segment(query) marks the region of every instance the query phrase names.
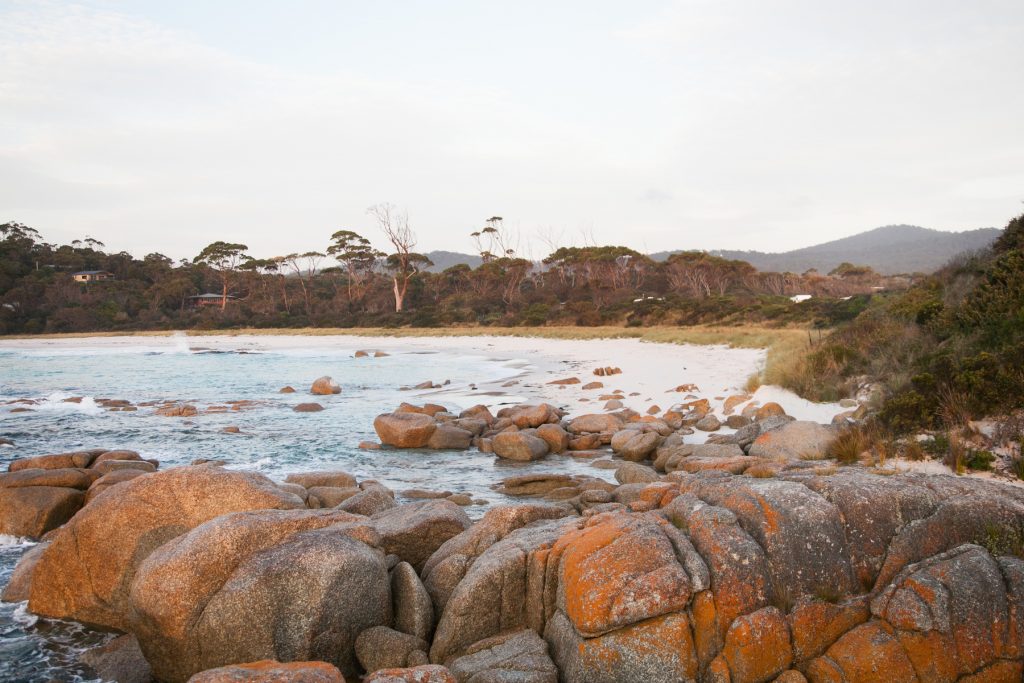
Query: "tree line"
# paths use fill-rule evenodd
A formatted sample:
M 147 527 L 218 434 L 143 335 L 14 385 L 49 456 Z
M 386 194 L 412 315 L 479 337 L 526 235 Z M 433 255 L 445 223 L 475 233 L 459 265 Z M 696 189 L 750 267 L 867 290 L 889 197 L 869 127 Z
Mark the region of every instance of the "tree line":
M 488 325 L 628 325 L 756 322 L 778 324 L 797 322 L 828 326 L 856 315 L 876 291 L 907 287 L 909 278 L 884 278 L 868 268 L 846 264 L 827 274 L 760 272 L 747 263 L 695 251 L 676 253 L 661 263 L 624 246 L 555 246 L 539 263 L 521 256 L 498 215 L 485 220 L 482 228 L 466 235 L 483 260 L 475 269 L 464 263 L 431 273 L 429 257 L 416 251 L 417 238 L 406 213 L 387 203 L 369 209 L 383 251 L 368 237 L 348 228 L 332 233 L 323 249 L 262 258 L 250 255 L 248 245 L 215 240 L 194 258 L 177 261 L 157 252 L 137 258 L 126 252 L 110 253 L 93 237 L 59 245 L 46 242 L 37 230 L 13 221 L 0 226 L 0 334 L 145 329 L 260 327 L 334 327 Z M 90 270 L 108 271 L 114 278 L 99 282 L 75 282 L 72 274 Z M 215 305 L 196 306 L 199 294 L 205 294 Z M 812 295 L 810 301 L 793 302 L 793 295 Z

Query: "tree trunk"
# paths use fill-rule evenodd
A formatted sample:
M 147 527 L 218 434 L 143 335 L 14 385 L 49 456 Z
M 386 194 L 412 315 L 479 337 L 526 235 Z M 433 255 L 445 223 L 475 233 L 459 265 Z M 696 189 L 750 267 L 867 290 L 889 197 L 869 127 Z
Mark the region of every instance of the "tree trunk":
M 222 289 L 222 295 L 221 310 L 224 311 L 226 307 L 227 294 L 228 286 L 227 279 L 226 277 L 222 279 L 223 288 Z
M 393 279 L 393 288 L 395 300 L 395 308 L 396 312 L 402 312 L 403 310 L 404 297 L 406 292 L 407 281 L 404 281 L 401 287 L 399 285 L 399 280 L 396 275 Z

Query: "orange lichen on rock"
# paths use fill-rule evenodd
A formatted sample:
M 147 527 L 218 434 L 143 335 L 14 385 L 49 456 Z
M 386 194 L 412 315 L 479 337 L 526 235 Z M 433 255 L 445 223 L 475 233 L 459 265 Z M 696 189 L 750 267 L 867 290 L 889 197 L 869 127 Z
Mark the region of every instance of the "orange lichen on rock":
M 728 664 L 732 683 L 757 683 L 770 680 L 789 667 L 792 657 L 789 629 L 784 615 L 775 607 L 767 607 L 751 614 L 742 616 L 734 621 L 727 632 L 722 654 Z
M 564 590 L 566 613 L 581 635 L 594 636 L 646 619 L 687 608 L 691 593 L 691 580 L 677 560 L 673 546 L 661 529 L 661 523 L 646 515 L 625 515 L 607 514 L 597 516 L 584 528 L 570 533 L 558 540 L 552 552 L 561 556 L 561 579 Z

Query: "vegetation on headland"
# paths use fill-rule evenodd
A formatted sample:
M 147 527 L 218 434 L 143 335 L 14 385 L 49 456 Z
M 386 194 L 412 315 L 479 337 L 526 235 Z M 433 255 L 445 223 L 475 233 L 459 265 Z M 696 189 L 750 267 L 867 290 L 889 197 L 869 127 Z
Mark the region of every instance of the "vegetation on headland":
M 1009 413 L 1024 406 L 1024 215 L 1014 218 L 990 250 L 963 255 L 902 293 L 876 297 L 854 320 L 841 324 L 821 342 L 808 347 L 805 353 L 791 357 L 774 379 L 808 398 L 825 400 L 849 395 L 867 381 L 881 388 L 878 423 L 892 432 L 903 433 L 917 429 L 955 428 L 972 419 Z

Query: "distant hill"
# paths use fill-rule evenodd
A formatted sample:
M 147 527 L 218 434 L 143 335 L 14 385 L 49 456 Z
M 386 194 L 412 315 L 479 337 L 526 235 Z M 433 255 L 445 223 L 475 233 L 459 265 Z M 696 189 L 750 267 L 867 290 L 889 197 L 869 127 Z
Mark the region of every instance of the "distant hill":
M 724 258 L 747 261 L 761 271 L 791 272 L 800 273 L 813 268 L 824 274 L 844 262 L 869 266 L 881 274 L 891 274 L 935 271 L 959 253 L 987 248 L 1001 234 L 1001 230 L 992 227 L 961 232 L 946 232 L 908 225 L 892 225 L 882 227 L 830 242 L 782 253 L 768 253 L 756 251 L 717 250 L 710 253 Z M 665 260 L 672 252 L 659 252 L 651 255 L 655 260 Z
M 441 272 L 454 265 L 461 264 L 466 264 L 473 268 L 477 268 L 482 262 L 481 256 L 440 250 L 428 252 L 425 255 L 435 264 L 426 270 L 430 272 Z
M 761 271 L 789 272 L 802 273 L 813 268 L 824 274 L 844 262 L 869 266 L 882 275 L 935 271 L 957 254 L 987 248 L 1003 231 L 994 227 L 958 232 L 948 232 L 907 225 L 893 225 L 878 228 L 848 237 L 817 245 L 780 253 L 734 250 L 714 250 L 709 253 L 726 258 L 747 261 Z M 435 265 L 427 270 L 440 272 L 454 265 L 464 263 L 476 268 L 481 262 L 480 256 L 447 251 L 431 251 L 426 254 Z M 676 251 L 653 252 L 650 257 L 657 261 L 663 261 Z

